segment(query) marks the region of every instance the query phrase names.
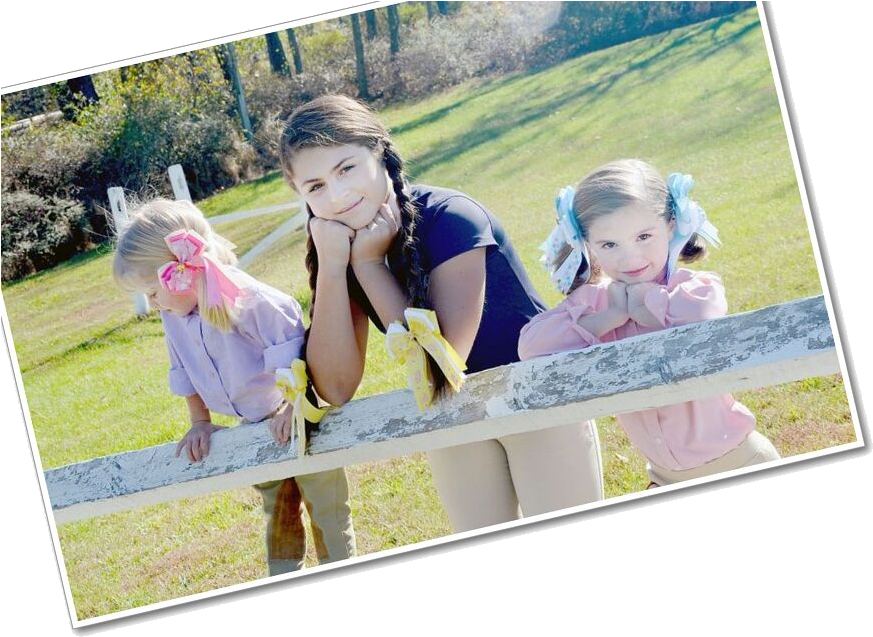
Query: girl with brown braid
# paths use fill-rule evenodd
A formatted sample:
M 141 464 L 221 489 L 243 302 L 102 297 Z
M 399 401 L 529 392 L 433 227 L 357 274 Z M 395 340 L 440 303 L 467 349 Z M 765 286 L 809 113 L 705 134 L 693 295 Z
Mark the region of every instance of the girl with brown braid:
M 286 179 L 305 201 L 310 218 L 306 261 L 312 293 L 311 322 L 306 341 L 306 359 L 316 392 L 333 405 L 350 401 L 363 377 L 369 318 L 381 332 L 410 306 L 435 310 L 444 336 L 466 362 L 468 373 L 516 361 L 519 329 L 544 308 L 499 221 L 483 206 L 460 192 L 430 186 L 406 184 L 402 161 L 385 128 L 366 106 L 343 96 L 325 96 L 298 107 L 286 121 L 280 142 L 280 155 Z M 602 497 L 602 473 L 596 431 L 589 422 L 515 435 L 428 452 L 435 485 L 455 530 L 464 531 L 589 502 Z

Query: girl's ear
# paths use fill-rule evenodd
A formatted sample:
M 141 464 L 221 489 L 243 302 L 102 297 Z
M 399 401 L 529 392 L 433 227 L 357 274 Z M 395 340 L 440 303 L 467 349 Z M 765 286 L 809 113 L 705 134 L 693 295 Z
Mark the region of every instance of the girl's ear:
M 668 223 L 667 225 L 670 236 L 674 234 L 676 226 L 676 221 L 675 219 L 671 219 Z

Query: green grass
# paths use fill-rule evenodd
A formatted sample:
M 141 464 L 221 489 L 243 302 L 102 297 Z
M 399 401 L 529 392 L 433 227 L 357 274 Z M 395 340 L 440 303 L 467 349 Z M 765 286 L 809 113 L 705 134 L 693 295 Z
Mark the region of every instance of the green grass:
M 252 489 L 239 489 L 64 525 L 59 530 L 76 610 L 80 618 L 92 617 L 186 595 L 200 593 L 267 576 L 260 496 Z M 451 533 L 448 520 L 440 507 L 422 454 L 349 468 L 348 472 L 359 554 L 407 545 Z M 316 564 L 311 540 L 307 564 Z
M 500 217 L 535 284 L 550 305 L 560 300 L 538 263 L 537 247 L 552 226 L 552 197 L 559 187 L 576 182 L 595 165 L 622 157 L 642 157 L 666 173 L 677 170 L 695 175 L 695 195 L 719 229 L 725 244 L 698 267 L 719 271 L 726 283 L 732 312 L 740 312 L 822 292 L 757 13 L 752 11 L 641 40 L 573 60 L 541 72 L 473 82 L 423 102 L 382 112 L 416 181 L 461 189 L 484 203 Z M 3 289 L 44 468 L 179 439 L 187 428 L 184 401 L 172 398 L 166 388 L 166 354 L 158 320 L 131 320 L 129 300 L 111 287 L 109 255 L 99 250 Z M 253 489 L 243 489 L 65 525 L 58 529 L 78 615 L 85 618 L 251 580 L 265 575 L 261 506 Z M 451 531 L 432 486 L 426 461 L 419 455 L 349 468 L 359 552 L 368 553 L 445 535 Z M 854 432 L 842 380 L 835 376 L 737 394 L 758 417 L 760 428 L 786 457 L 853 441 Z M 636 491 L 647 485 L 643 461 L 612 418 L 599 422 L 608 498 Z M 248 269 L 254 276 L 291 293 L 306 306 L 309 299 L 302 232 L 276 245 Z M 277 172 L 198 203 L 209 214 L 268 206 L 294 197 Z M 402 387 L 402 371 L 388 361 L 382 338 L 371 328 L 365 378 L 357 397 Z M 285 218 L 277 215 L 220 227 L 243 251 Z
M 208 199 L 197 203 L 199 208 L 209 217 L 230 212 L 261 208 L 296 200 L 298 196 L 284 181 L 280 173 L 276 171 L 256 180 L 242 184 L 214 195 Z

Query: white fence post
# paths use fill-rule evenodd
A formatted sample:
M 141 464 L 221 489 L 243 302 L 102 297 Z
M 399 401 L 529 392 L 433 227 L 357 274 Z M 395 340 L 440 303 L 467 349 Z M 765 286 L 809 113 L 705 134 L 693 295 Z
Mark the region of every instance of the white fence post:
M 288 220 L 275 229 L 238 260 L 237 267 L 244 270 L 257 258 L 278 241 L 294 230 L 305 225 L 307 218 L 305 212 L 300 212 L 294 217 Z M 301 205 L 299 201 L 251 210 L 232 212 L 208 218 L 208 222 L 213 226 L 223 223 L 283 211 Z M 168 174 L 175 199 L 192 201 L 183 169 L 179 163 L 168 167 Z
M 121 230 L 127 225 L 129 218 L 128 212 L 124 195 L 123 188 L 117 187 L 112 187 L 107 190 L 108 199 L 110 203 L 116 235 L 120 234 Z M 145 294 L 141 293 L 137 293 L 132 295 L 137 316 L 141 317 L 147 315 L 149 311 L 149 303 Z
M 183 200 L 192 201 L 182 166 L 180 164 L 177 164 L 169 166 L 168 171 L 169 178 L 171 183 L 175 199 L 178 200 Z

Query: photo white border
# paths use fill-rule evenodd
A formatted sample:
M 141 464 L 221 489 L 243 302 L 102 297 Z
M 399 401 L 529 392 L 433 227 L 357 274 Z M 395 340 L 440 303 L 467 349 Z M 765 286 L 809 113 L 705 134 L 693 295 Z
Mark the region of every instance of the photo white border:
M 657 489 L 629 494 L 575 508 L 527 518 L 479 530 L 456 534 L 390 550 L 364 555 L 335 564 L 313 567 L 297 573 L 258 580 L 79 621 L 76 614 L 54 518 L 50 510 L 45 479 L 6 311 L 5 298 L 2 302 L 2 328 L 27 433 L 31 455 L 49 525 L 50 534 L 73 632 L 78 635 L 87 635 L 317 582 L 530 533 L 616 513 L 847 460 L 869 454 L 871 449 L 870 435 L 826 244 L 789 84 L 770 2 L 757 2 L 758 12 L 772 71 L 786 132 L 798 184 L 803 183 L 800 193 L 812 243 L 832 330 L 840 338 L 836 350 L 845 384 L 857 441 L 760 465 Z M 2 88 L 2 95 L 77 77 L 257 36 L 279 30 L 332 19 L 398 3 L 376 2 L 213 39 Z

